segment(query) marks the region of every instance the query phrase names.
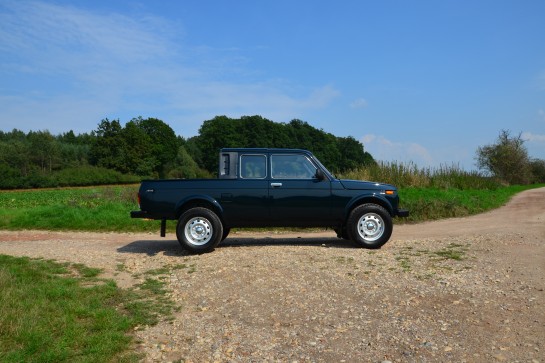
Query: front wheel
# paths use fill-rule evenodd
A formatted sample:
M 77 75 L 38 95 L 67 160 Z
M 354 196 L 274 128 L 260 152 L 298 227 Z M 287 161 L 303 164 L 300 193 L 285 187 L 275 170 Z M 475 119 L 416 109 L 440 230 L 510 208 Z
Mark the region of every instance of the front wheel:
M 206 208 L 201 207 L 197 207 L 188 210 L 180 216 L 177 226 L 176 231 L 177 238 L 182 247 L 192 252 L 199 253 L 209 252 L 213 250 L 221 240 L 224 232 L 221 221 L 217 215 L 212 211 Z
M 371 249 L 377 249 L 384 245 L 389 239 L 391 235 L 393 226 L 390 214 L 381 206 L 374 204 L 365 204 L 355 208 L 351 213 L 347 222 L 347 231 L 350 239 L 360 246 Z

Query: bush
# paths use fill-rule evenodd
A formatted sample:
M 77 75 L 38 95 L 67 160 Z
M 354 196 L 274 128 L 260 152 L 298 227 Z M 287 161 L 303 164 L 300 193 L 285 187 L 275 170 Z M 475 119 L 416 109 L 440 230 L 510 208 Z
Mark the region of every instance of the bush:
M 0 179 L 0 189 L 11 189 L 18 188 L 22 187 L 21 182 L 22 184 L 22 177 L 20 171 L 9 166 L 5 164 L 0 164 L 0 175 L 2 176 Z
M 530 162 L 530 167 L 532 174 L 532 183 L 545 183 L 545 160 L 537 159 L 535 159 Z
M 137 183 L 141 181 L 141 177 L 131 175 L 123 174 L 114 170 L 99 167 L 89 166 L 83 166 L 64 169 L 50 173 L 45 173 L 38 170 L 33 170 L 26 176 L 21 175 L 19 171 L 3 164 L 0 164 L 0 173 L 3 177 L 0 180 L 0 189 L 18 189 L 41 188 L 50 188 L 72 186 L 85 186 L 115 184 L 126 184 Z
M 141 178 L 136 176 L 123 174 L 117 171 L 100 167 L 88 166 L 81 166 L 83 167 L 68 168 L 54 173 L 53 177 L 56 181 L 57 186 L 84 186 L 95 185 L 120 184 L 137 183 L 141 181 Z

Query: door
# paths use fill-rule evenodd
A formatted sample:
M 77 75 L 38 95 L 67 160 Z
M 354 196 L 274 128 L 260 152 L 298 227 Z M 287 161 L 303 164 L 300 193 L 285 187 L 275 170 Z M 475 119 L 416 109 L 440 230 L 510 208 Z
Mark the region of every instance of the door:
M 327 178 L 321 180 L 316 177 L 317 166 L 304 154 L 271 154 L 270 159 L 271 174 L 269 181 L 270 215 L 271 225 L 308 227 L 317 226 L 328 226 L 330 218 L 330 208 L 331 184 Z
M 224 217 L 227 225 L 237 227 L 255 226 L 266 225 L 269 220 L 269 206 L 267 164 L 267 159 L 265 154 L 241 154 L 238 164 L 237 179 L 228 179 L 224 180 L 226 187 L 224 191 L 221 191 L 220 202 L 224 210 Z

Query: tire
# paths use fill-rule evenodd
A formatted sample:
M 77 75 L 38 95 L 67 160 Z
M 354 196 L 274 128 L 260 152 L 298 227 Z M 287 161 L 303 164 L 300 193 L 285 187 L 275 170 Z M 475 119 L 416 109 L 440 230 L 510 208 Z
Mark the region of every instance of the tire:
M 191 252 L 198 253 L 203 253 L 212 251 L 220 242 L 224 233 L 221 221 L 217 215 L 212 211 L 206 208 L 200 207 L 195 207 L 184 212 L 179 219 L 176 230 L 177 238 L 182 247 Z
M 370 249 L 377 249 L 383 246 L 389 239 L 391 235 L 393 226 L 392 218 L 388 212 L 381 206 L 374 204 L 364 204 L 357 207 L 351 212 L 347 222 L 347 229 L 348 235 L 353 242 L 362 247 Z

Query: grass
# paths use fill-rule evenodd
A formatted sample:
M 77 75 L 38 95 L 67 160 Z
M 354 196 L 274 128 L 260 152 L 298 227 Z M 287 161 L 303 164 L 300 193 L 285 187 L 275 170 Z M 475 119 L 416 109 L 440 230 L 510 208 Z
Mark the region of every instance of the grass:
M 428 278 L 434 275 L 439 271 L 453 270 L 452 262 L 457 264 L 467 259 L 468 245 L 456 243 L 451 243 L 433 251 L 429 250 L 415 249 L 411 246 L 404 247 L 396 254 L 394 258 L 398 262 L 402 272 L 413 272 L 424 278 Z M 417 269 L 413 265 L 416 257 L 424 257 L 419 260 L 424 261 L 424 265 L 419 265 Z M 457 272 L 471 267 L 466 265 L 458 265 Z M 391 268 L 393 272 L 397 268 Z M 423 271 L 427 273 L 422 275 Z
M 399 188 L 414 187 L 414 188 L 465 189 L 483 189 L 494 190 L 501 186 L 498 180 L 483 175 L 476 171 L 465 171 L 455 164 L 450 166 L 442 165 L 437 168 L 418 168 L 417 165 L 411 162 L 407 163 L 389 162 L 380 162 L 375 165 L 360 168 L 347 173 L 341 177 L 350 179 L 378 181 L 395 185 Z
M 139 186 L 132 185 L 128 186 L 116 186 L 15 191 L 0 191 L 0 229 L 10 230 L 31 229 L 67 231 L 137 232 L 159 232 L 159 222 L 130 218 L 129 211 L 138 209 L 136 194 Z M 541 185 L 498 187 L 491 189 L 467 188 L 442 188 L 437 186 L 419 187 L 402 187 L 399 191 L 402 207 L 410 210 L 410 217 L 406 219 L 396 219 L 397 222 L 434 220 L 444 218 L 466 216 L 483 212 L 502 206 L 515 194 L 526 189 L 545 186 Z M 166 224 L 169 232 L 174 232 L 175 223 L 171 222 Z M 358 176 L 363 179 L 364 174 Z
M 118 288 L 113 280 L 96 278 L 100 270 L 77 264 L 59 263 L 40 259 L 20 258 L 0 255 L 0 345 L 0 362 L 136 362 L 141 358 L 132 351 L 133 337 L 128 333 L 139 326 L 156 324 L 161 316 L 167 316 L 172 312 L 173 304 L 164 296 L 165 292 L 162 283 L 146 281 L 135 289 L 125 290 Z
M 399 190 L 400 199 L 402 207 L 410 210 L 410 216 L 406 219 L 396 219 L 396 221 L 421 222 L 419 221 L 435 220 L 444 218 L 468 216 L 480 213 L 494 209 L 506 204 L 515 194 L 528 189 L 539 187 L 543 187 L 545 185 L 526 185 L 524 186 L 513 186 L 501 187 L 493 190 L 481 189 L 457 189 L 453 188 L 449 189 L 427 188 L 404 188 Z
M 475 171 L 466 171 L 454 164 L 450 166 L 441 166 L 437 168 L 419 168 L 413 163 L 380 162 L 375 165 L 354 170 L 341 176 L 349 179 L 377 181 L 392 184 L 398 187 L 402 207 L 410 210 L 410 217 L 406 219 L 397 219 L 396 222 L 415 222 L 445 218 L 466 216 L 480 213 L 497 208 L 507 203 L 512 196 L 526 189 L 541 187 L 545 185 L 506 186 L 501 184 L 498 180 L 481 174 Z
M 465 255 L 467 251 L 467 247 L 463 245 L 459 244 L 451 243 L 445 248 L 441 250 L 433 252 L 439 259 L 461 261 L 465 259 Z
M 152 222 L 139 219 L 130 219 L 129 211 L 138 209 L 137 197 L 138 185 L 129 186 L 115 186 L 80 188 L 68 188 L 43 190 L 7 191 L 0 192 L 0 229 L 8 229 L 12 230 L 27 229 L 86 231 L 118 231 L 131 232 L 158 231 L 158 222 Z

